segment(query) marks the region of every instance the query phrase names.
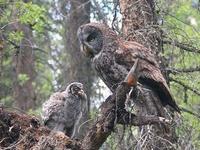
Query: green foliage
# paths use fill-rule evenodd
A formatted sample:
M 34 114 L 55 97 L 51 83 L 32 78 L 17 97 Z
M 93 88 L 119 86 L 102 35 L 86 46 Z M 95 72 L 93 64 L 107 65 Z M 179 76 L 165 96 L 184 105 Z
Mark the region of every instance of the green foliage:
M 26 74 L 19 74 L 18 77 L 18 81 L 20 85 L 22 85 L 26 83 L 29 79 L 28 75 Z
M 200 21 L 200 16 L 198 10 L 193 8 L 191 4 L 192 4 L 192 1 L 177 1 L 177 3 L 173 3 L 169 7 L 170 12 L 166 15 L 165 20 L 164 28 L 167 29 L 168 33 L 167 36 L 172 40 L 174 40 L 191 45 L 194 47 L 200 47 L 200 36 L 199 31 L 200 24 L 199 19 Z M 173 45 L 171 46 L 168 45 L 164 47 L 165 51 L 164 57 L 165 56 L 169 59 L 171 59 L 170 64 L 169 64 L 171 68 L 175 68 L 180 70 L 186 68 L 194 68 L 200 64 L 200 54 L 185 51 Z M 188 86 L 197 90 L 200 90 L 200 83 L 199 78 L 200 76 L 198 72 L 192 72 L 190 73 L 178 73 L 174 75 L 171 75 L 171 77 L 179 81 Z M 179 103 L 183 103 L 183 99 L 184 95 L 183 88 L 181 85 L 175 85 L 178 83 L 172 83 L 173 86 L 171 86 L 175 95 L 179 101 Z M 193 93 L 188 93 L 189 97 L 188 98 L 188 103 L 194 104 L 194 100 L 192 101 L 190 100 L 195 99 L 197 106 L 198 102 L 198 96 Z M 191 92 L 189 89 L 187 92 Z M 178 96 L 178 95 L 182 95 L 183 96 Z M 190 20 L 192 17 L 192 21 Z
M 176 129 L 178 137 L 179 135 L 179 140 L 178 138 L 180 145 L 179 143 L 179 148 L 180 146 L 185 144 L 186 145 L 187 145 L 189 141 L 192 148 L 193 146 L 193 149 L 199 149 L 200 145 L 199 141 L 200 125 L 200 120 L 191 115 L 187 113 L 183 113 L 184 118 L 183 116 L 181 123 L 181 124 L 179 128 Z
M 31 25 L 32 28 L 38 32 L 42 32 L 44 28 L 46 18 L 45 20 L 45 11 L 44 7 L 40 7 L 39 5 L 35 4 L 31 3 L 33 2 L 25 3 L 21 1 L 20 1 L 16 3 L 16 7 L 19 11 L 17 15 L 18 15 L 19 19 L 20 22 L 26 24 Z
M 36 72 L 33 73 L 36 74 L 36 77 L 32 84 L 37 96 L 37 98 L 35 102 L 37 106 L 41 106 L 41 103 L 48 98 L 53 89 L 52 84 L 53 79 L 52 78 L 52 74 L 51 70 L 47 67 L 47 61 L 49 57 L 47 52 L 50 50 L 47 43 L 44 44 L 40 43 L 47 39 L 43 36 L 48 32 L 43 28 L 47 26 L 48 18 L 46 12 L 48 10 L 46 5 L 41 5 L 41 3 L 27 2 L 20 0 L 15 1 L 5 0 L 0 0 L 0 6 L 1 10 L 0 19 L 0 39 L 2 34 L 5 36 L 6 40 L 2 42 L 4 42 L 3 57 L 1 51 L 0 52 L 0 103 L 4 103 L 5 105 L 10 106 L 13 104 L 13 86 L 16 78 L 17 78 L 18 83 L 22 86 L 29 80 L 29 76 L 26 74 L 20 74 L 16 77 L 14 72 L 12 72 L 16 69 L 13 63 L 13 58 L 19 59 L 20 55 L 24 55 L 23 50 L 19 45 L 23 47 L 22 43 L 27 40 L 25 36 L 29 34 L 32 36 L 34 43 L 31 43 L 30 49 L 35 46 L 41 48 L 44 52 L 38 50 L 32 49 L 33 54 L 35 59 L 35 64 L 34 64 Z M 25 33 L 27 28 L 31 29 L 32 33 Z M 40 61 L 44 59 L 46 61 Z M 32 110 L 33 112 L 36 110 Z
M 7 0 L 0 0 L 0 3 L 1 5 L 6 3 Z
M 14 42 L 18 43 L 22 40 L 24 35 L 23 31 L 15 31 L 17 32 L 13 31 L 9 33 L 9 40 Z
M 8 96 L 1 98 L 1 101 L 0 101 L 3 105 L 7 106 L 11 106 L 12 102 L 13 104 L 12 97 L 13 96 Z
M 177 41 L 187 45 L 191 45 L 193 47 L 200 48 L 200 14 L 197 8 L 192 7 L 193 1 L 189 0 L 189 1 L 184 0 L 180 1 L 181 0 L 177 0 L 169 5 L 165 11 L 166 6 L 161 6 L 164 13 L 164 23 L 163 28 L 166 34 L 167 38 L 173 41 Z M 188 109 L 198 114 L 200 112 L 198 108 L 199 108 L 200 104 L 199 99 L 199 95 L 195 94 L 192 89 L 197 90 L 195 91 L 200 91 L 200 76 L 199 72 L 178 72 L 170 75 L 170 77 L 182 83 L 183 85 L 176 82 L 170 82 L 170 87 L 176 100 L 180 106 Z M 198 67 L 200 63 L 200 53 L 189 52 L 178 47 L 172 44 L 173 45 L 164 45 L 164 56 L 171 61 L 169 61 L 169 68 L 175 68 L 180 70 Z M 182 144 L 189 144 L 191 141 L 191 146 L 196 149 L 200 149 L 200 141 L 198 137 L 200 136 L 200 121 L 195 117 L 187 113 L 182 113 L 183 119 L 180 125 L 177 129 L 177 133 L 180 138 L 179 140 L 182 140 Z M 162 3 L 166 5 L 166 1 Z M 189 89 L 185 87 L 191 87 Z
M 31 28 L 37 32 L 43 32 L 44 30 L 44 28 L 47 23 L 46 15 L 46 11 L 44 7 L 38 5 L 31 2 L 26 3 L 21 0 L 19 0 L 16 2 L 7 2 L 2 0 L 0 3 L 3 8 L 4 6 L 1 17 L 0 24 L 5 24 L 0 28 L 3 29 L 8 26 L 19 22 L 26 25 L 31 26 Z M 16 16 L 14 17 L 13 18 L 13 13 Z

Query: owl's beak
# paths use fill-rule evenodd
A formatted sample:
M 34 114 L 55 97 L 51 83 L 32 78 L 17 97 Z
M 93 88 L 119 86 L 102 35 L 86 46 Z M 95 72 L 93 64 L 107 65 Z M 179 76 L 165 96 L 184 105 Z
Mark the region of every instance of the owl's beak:
M 85 42 L 82 42 L 81 46 L 81 50 L 85 55 L 86 57 L 90 57 L 90 58 L 94 57 L 93 52 L 93 50 L 91 46 L 87 44 L 89 43 Z
M 78 91 L 78 94 L 82 95 L 86 93 L 81 89 L 81 90 Z
M 94 56 L 93 53 L 93 48 L 88 44 L 86 40 L 88 36 L 89 35 L 87 35 L 82 32 L 82 28 L 80 27 L 78 30 L 77 34 L 80 44 L 81 51 L 83 52 L 86 57 L 90 57 L 90 58 Z
M 78 94 L 82 97 L 84 98 L 87 97 L 84 91 L 84 89 L 83 91 L 82 89 L 78 91 Z

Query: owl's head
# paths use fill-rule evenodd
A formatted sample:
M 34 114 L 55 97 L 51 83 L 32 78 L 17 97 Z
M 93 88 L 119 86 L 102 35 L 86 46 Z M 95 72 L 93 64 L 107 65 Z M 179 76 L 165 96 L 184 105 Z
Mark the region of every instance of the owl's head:
M 86 97 L 86 95 L 83 89 L 83 84 L 78 82 L 73 82 L 67 86 L 66 91 L 71 94 L 75 96 L 77 96 L 85 99 Z
M 95 57 L 103 48 L 105 44 L 106 43 L 111 42 L 117 39 L 117 34 L 107 26 L 103 24 L 99 23 L 90 23 L 80 26 L 77 32 L 77 35 L 80 42 L 81 51 L 87 56 L 91 58 Z

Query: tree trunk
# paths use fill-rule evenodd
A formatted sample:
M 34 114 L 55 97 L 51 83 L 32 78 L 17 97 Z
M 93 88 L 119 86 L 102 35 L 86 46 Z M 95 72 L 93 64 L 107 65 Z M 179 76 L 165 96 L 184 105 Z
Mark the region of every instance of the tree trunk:
M 127 40 L 133 40 L 138 42 L 144 45 L 148 48 L 150 48 L 154 50 L 154 51 L 158 49 L 159 48 L 157 43 L 158 43 L 159 32 L 156 31 L 159 29 L 155 28 L 155 26 L 157 21 L 155 11 L 154 1 L 152 0 L 139 0 L 141 1 L 133 0 L 120 0 L 120 7 L 123 17 L 122 22 L 123 20 L 122 27 L 123 33 Z
M 15 106 L 23 110 L 27 110 L 31 108 L 34 108 L 35 104 L 36 97 L 34 89 L 33 84 L 35 77 L 36 71 L 35 73 L 34 62 L 34 52 L 32 48 L 34 44 L 33 41 L 32 31 L 28 25 L 21 24 L 18 22 L 11 26 L 11 30 L 14 31 L 22 31 L 23 33 L 23 37 L 20 43 L 19 47 L 16 48 L 16 52 L 13 57 L 12 61 L 13 71 L 13 92 L 14 96 L 13 96 L 15 101 L 14 106 Z M 13 12 L 13 17 L 16 17 L 15 12 Z
M 123 20 L 122 25 L 123 34 L 126 39 L 132 41 L 136 41 L 144 45 L 148 48 L 152 50 L 152 52 L 158 55 L 162 48 L 161 37 L 162 33 L 156 24 L 157 22 L 155 11 L 155 5 L 153 0 L 139 0 L 141 1 L 133 0 L 120 0 L 120 7 L 122 15 Z M 143 126 L 139 129 L 140 133 L 141 140 L 135 145 L 137 149 L 174 149 L 174 143 L 176 143 L 176 140 L 174 128 L 169 125 L 164 126 L 157 124 L 159 125 Z M 148 99 L 140 99 L 136 100 L 136 104 L 137 110 L 139 110 L 137 115 L 141 116 L 148 115 L 156 115 L 164 117 L 170 119 L 168 114 L 171 114 L 171 112 L 165 110 L 161 104 L 160 101 L 152 89 L 150 92 L 146 92 Z
M 92 86 L 94 78 L 94 74 L 91 68 L 90 64 L 89 59 L 85 58 L 80 52 L 80 48 L 78 39 L 77 38 L 77 31 L 80 25 L 87 23 L 89 23 L 90 19 L 90 1 L 88 0 L 69 0 L 65 2 L 63 3 L 65 3 L 62 8 L 62 13 L 63 11 L 66 17 L 64 24 L 65 32 L 65 48 L 67 55 L 65 61 L 63 62 L 65 67 L 64 70 L 64 83 L 69 83 L 73 81 L 78 81 L 84 84 L 88 99 L 88 103 L 87 106 L 88 110 L 87 113 L 83 114 L 81 124 L 87 120 L 88 120 L 89 116 L 90 101 L 90 97 L 92 93 Z M 81 138 L 83 137 L 86 131 L 86 129 L 88 125 L 84 124 L 85 125 L 81 125 L 81 133 L 80 133 L 75 137 Z M 69 6 L 70 10 L 65 9 Z

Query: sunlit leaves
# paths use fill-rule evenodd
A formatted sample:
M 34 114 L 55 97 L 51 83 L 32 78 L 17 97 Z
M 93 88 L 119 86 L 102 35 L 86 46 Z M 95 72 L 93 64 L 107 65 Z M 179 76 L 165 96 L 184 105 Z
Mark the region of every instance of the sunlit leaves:
M 25 2 L 21 0 L 14 2 L 9 2 L 2 0 L 0 1 L 0 5 L 3 7 L 4 6 L 5 8 L 1 10 L 1 17 L 0 24 L 3 24 L 3 26 L 1 26 L 1 29 L 3 29 L 8 26 L 19 22 L 23 24 L 25 24 L 29 26 L 34 30 L 38 32 L 43 32 L 44 28 L 45 25 L 47 21 L 46 18 L 46 12 L 45 8 L 36 4 L 34 4 L 31 2 L 25 3 Z M 16 17 L 13 17 L 14 16 Z
M 39 32 L 42 32 L 44 28 L 45 22 L 45 10 L 44 8 L 32 3 L 33 2 L 25 3 L 20 1 L 16 3 L 16 7 L 19 11 L 17 15 L 18 15 L 19 19 L 20 22 L 26 24 L 30 25 L 33 29 Z

